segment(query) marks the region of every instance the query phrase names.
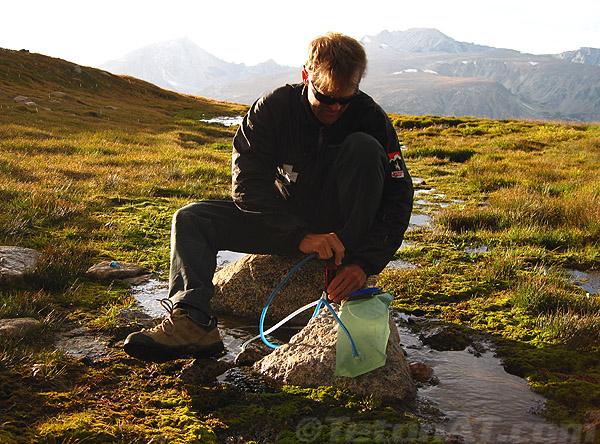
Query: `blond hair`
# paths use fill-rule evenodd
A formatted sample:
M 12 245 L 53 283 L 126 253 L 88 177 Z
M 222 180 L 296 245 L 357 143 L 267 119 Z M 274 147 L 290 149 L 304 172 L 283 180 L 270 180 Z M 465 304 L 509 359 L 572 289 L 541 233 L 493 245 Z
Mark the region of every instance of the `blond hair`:
M 362 44 L 353 38 L 340 33 L 329 32 L 312 40 L 308 48 L 308 59 L 305 64 L 305 68 L 315 86 L 324 93 L 332 93 L 338 91 L 347 91 L 357 87 L 360 81 L 366 72 L 367 62 L 366 53 Z

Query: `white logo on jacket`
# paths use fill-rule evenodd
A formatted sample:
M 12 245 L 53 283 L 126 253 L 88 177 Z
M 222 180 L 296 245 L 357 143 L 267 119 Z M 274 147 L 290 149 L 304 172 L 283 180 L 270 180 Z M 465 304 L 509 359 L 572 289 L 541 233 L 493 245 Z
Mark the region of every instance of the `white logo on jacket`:
M 298 175 L 298 173 L 293 171 L 293 165 L 287 164 L 283 164 L 283 165 L 278 167 L 278 171 L 280 175 L 284 177 L 287 181 L 288 183 L 295 182 L 296 182 Z

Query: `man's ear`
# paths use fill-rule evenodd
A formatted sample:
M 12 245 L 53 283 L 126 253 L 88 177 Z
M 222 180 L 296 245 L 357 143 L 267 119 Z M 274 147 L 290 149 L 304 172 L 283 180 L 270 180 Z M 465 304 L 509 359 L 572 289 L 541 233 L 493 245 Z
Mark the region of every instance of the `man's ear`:
M 307 87 L 309 83 L 309 79 L 307 71 L 304 69 L 302 69 L 302 81 Z

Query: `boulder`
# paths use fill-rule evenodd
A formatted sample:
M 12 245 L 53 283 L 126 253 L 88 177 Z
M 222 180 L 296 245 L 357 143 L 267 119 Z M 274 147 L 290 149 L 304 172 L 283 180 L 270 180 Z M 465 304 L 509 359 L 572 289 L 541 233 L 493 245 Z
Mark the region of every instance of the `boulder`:
M 289 271 L 307 256 L 302 255 L 286 256 L 264 255 L 247 255 L 215 273 L 213 281 L 215 288 L 215 293 L 211 302 L 212 310 L 215 314 L 224 314 L 254 319 L 258 320 L 269 297 Z M 279 321 L 299 308 L 321 297 L 322 292 L 325 288 L 325 279 L 324 262 L 318 259 L 313 259 L 298 269 L 280 289 L 270 305 L 265 320 L 271 324 Z M 313 312 L 309 309 L 289 322 L 300 326 L 306 324 Z
M 0 337 L 18 338 L 22 337 L 31 331 L 37 328 L 41 325 L 40 321 L 32 318 L 16 318 L 12 319 L 0 319 Z
M 262 375 L 279 383 L 304 387 L 336 386 L 361 396 L 372 396 L 390 402 L 413 399 L 416 393 L 416 389 L 400 343 L 400 338 L 394 322 L 390 319 L 390 334 L 386 351 L 387 359 L 384 366 L 353 378 L 335 376 L 337 324 L 332 315 L 327 311 L 321 311 L 319 316 L 312 318 L 304 329 L 291 338 L 290 342 L 276 349 L 270 354 L 254 364 L 253 368 Z
M 39 253 L 32 249 L 13 246 L 0 246 L 0 281 L 4 281 L 8 282 L 16 280 L 22 279 L 24 275 L 31 272 L 36 268 L 40 255 Z
M 85 273 L 90 277 L 96 279 L 122 279 L 135 277 L 144 274 L 145 270 L 140 265 L 114 261 L 104 261 L 89 268 Z

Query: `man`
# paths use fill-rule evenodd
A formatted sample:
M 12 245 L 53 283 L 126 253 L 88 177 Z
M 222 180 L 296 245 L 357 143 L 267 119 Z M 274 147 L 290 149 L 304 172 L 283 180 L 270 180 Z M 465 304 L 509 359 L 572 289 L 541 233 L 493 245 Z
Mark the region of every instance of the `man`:
M 234 138 L 232 161 L 232 201 L 206 201 L 193 203 L 177 211 L 172 220 L 170 290 L 167 302 L 169 317 L 155 328 L 131 334 L 125 341 L 125 352 L 144 360 L 161 361 L 189 356 L 201 357 L 215 355 L 224 350 L 215 321 L 210 315 L 210 300 L 214 292 L 212 281 L 218 250 L 265 254 L 317 253 L 320 259 L 332 259 L 340 268 L 327 289 L 330 299 L 338 303 L 364 285 L 368 276 L 379 273 L 393 256 L 401 244 L 412 210 L 413 187 L 401 154 L 395 130 L 385 112 L 367 95 L 358 89 L 366 70 L 367 61 L 364 49 L 358 41 L 339 33 L 329 33 L 312 41 L 300 84 L 283 86 L 259 99 L 247 113 Z

